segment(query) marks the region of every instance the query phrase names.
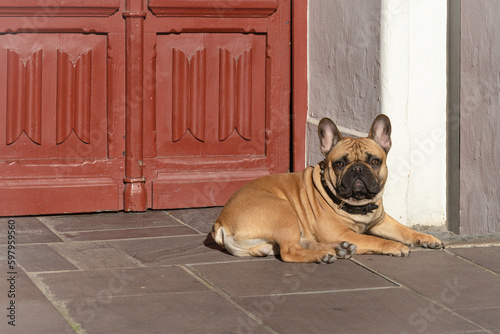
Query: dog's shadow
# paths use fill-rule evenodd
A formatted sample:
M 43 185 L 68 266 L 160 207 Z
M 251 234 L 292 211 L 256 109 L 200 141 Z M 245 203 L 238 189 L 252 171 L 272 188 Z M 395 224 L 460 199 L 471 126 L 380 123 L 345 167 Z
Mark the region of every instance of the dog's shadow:
M 203 243 L 205 247 L 206 247 L 210 249 L 219 251 L 229 255 L 231 255 L 229 252 L 216 243 L 216 242 L 213 238 L 212 234 L 210 233 L 208 233 L 206 238 Z

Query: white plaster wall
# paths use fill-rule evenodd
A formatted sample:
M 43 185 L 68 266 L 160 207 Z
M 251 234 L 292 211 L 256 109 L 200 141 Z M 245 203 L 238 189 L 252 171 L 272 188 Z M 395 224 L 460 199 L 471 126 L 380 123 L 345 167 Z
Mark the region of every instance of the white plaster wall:
M 385 209 L 398 220 L 408 225 L 445 225 L 446 201 L 446 118 L 447 74 L 446 70 L 447 0 L 382 0 L 381 33 L 381 62 L 382 112 L 390 116 L 393 127 L 393 146 L 389 155 L 388 163 L 390 175 L 385 194 Z
M 390 117 L 393 128 L 392 136 L 393 145 L 388 157 L 389 176 L 384 197 L 386 211 L 401 223 L 410 226 L 417 224 L 430 225 L 445 225 L 446 201 L 446 73 L 447 0 L 381 0 L 380 35 L 380 79 L 381 111 Z M 326 88 L 336 81 L 325 76 L 317 77 L 314 72 L 319 60 L 309 56 L 309 105 L 308 134 L 306 155 L 309 164 L 314 164 L 322 157 L 318 154 L 316 124 L 321 116 L 310 110 L 315 108 L 315 100 L 311 101 L 311 96 L 318 96 L 318 92 L 310 89 L 318 89 L 319 77 Z M 363 128 L 352 127 L 352 121 L 341 119 L 337 124 L 343 132 L 349 135 L 361 135 L 370 128 L 370 123 Z M 309 54 L 316 38 L 309 33 Z M 309 11 L 309 22 L 316 20 Z M 336 13 L 324 13 L 334 18 Z M 370 115 L 374 110 L 366 111 Z
M 307 136 L 307 164 L 313 165 L 323 159 L 318 147 L 317 126 L 321 118 L 330 117 L 344 134 L 354 136 L 365 136 L 369 129 L 372 122 L 381 111 L 380 98 L 380 0 L 314 0 L 309 2 L 309 30 L 308 46 L 309 102 Z

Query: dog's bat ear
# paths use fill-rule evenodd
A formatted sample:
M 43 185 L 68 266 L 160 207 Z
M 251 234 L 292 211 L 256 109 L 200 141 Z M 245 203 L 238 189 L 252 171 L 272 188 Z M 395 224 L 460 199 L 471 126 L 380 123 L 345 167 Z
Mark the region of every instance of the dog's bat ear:
M 390 139 L 391 133 L 391 124 L 389 118 L 385 115 L 381 114 L 375 119 L 373 123 L 370 131 L 368 137 L 374 140 L 377 144 L 383 148 L 386 153 L 388 153 L 392 145 L 391 138 Z
M 320 122 L 318 126 L 318 132 L 320 143 L 320 149 L 322 154 L 326 156 L 331 149 L 343 138 L 333 121 L 328 118 L 323 118 Z

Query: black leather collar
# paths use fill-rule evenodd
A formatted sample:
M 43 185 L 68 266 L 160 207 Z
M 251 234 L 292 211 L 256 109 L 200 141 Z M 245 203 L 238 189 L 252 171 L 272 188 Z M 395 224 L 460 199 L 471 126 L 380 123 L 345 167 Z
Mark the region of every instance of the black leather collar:
M 321 178 L 321 182 L 324 189 L 333 202 L 338 205 L 338 209 L 341 209 L 350 214 L 358 214 L 365 215 L 372 212 L 378 208 L 378 205 L 371 203 L 361 206 L 357 206 L 351 205 L 342 200 L 335 196 L 331 190 L 326 183 L 324 173 L 326 165 L 326 161 L 321 161 L 319 164 L 321 170 L 320 172 Z

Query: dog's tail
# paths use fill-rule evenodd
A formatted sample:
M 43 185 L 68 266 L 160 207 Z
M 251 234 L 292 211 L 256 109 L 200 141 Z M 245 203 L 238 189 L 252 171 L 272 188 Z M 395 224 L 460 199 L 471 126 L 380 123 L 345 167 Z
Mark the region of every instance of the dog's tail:
M 224 245 L 224 228 L 219 218 L 218 218 L 214 224 L 213 228 L 211 233 L 213 238 L 219 246 L 225 248 Z

